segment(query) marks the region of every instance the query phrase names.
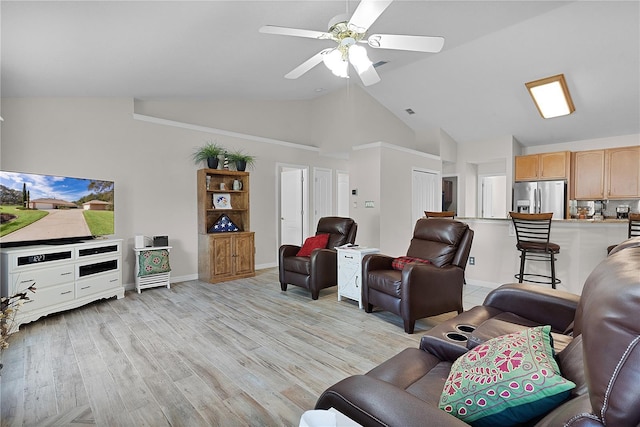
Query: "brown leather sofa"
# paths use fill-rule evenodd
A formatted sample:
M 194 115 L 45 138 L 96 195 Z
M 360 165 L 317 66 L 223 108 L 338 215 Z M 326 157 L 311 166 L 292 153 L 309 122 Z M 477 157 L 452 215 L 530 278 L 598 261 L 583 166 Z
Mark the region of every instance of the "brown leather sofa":
M 485 339 L 538 324 L 552 325 L 556 358 L 562 376 L 576 384 L 568 400 L 543 416 L 523 424 L 540 427 L 561 426 L 597 426 L 636 427 L 640 425 L 640 311 L 640 237 L 624 242 L 593 270 L 585 283 L 581 297 L 534 285 L 520 284 L 505 285 L 488 295 L 483 305 L 463 313 L 435 328 L 421 340 L 420 348 L 408 348 L 367 373 L 350 377 L 330 387 L 319 398 L 315 409 L 335 408 L 364 426 L 462 426 L 467 424 L 437 408 L 438 401 L 453 361 L 467 350 Z M 456 333 L 465 340 L 453 340 L 446 337 L 447 333 Z
M 463 312 L 462 293 L 464 281 L 464 272 L 471 248 L 474 232 L 465 223 L 445 218 L 423 218 L 416 222 L 413 236 L 406 256 L 428 260 L 430 264 L 414 263 L 407 263 L 402 270 L 392 269 L 393 257 L 377 254 L 368 255 L 363 258 L 362 293 L 363 302 L 366 312 L 371 313 L 374 306 L 390 311 L 402 317 L 405 331 L 410 334 L 414 332 L 415 320 L 452 311 Z
M 282 291 L 286 291 L 288 284 L 304 287 L 310 291 L 313 301 L 318 299 L 320 290 L 337 285 L 337 251 L 333 248 L 349 243 L 355 243 L 357 231 L 357 224 L 352 218 L 336 217 L 324 217 L 319 220 L 316 234 L 330 234 L 326 249 L 318 249 L 313 251 L 310 256 L 300 257 L 296 256 L 301 247 L 296 245 L 282 245 L 279 249 L 279 279 Z

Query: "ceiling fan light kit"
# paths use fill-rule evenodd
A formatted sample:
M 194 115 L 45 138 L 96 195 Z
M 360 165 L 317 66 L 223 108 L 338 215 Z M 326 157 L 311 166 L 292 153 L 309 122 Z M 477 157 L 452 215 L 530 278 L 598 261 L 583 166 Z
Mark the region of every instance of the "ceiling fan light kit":
M 374 34 L 365 40 L 365 35 L 369 28 L 392 2 L 393 0 L 380 1 L 376 0 L 362 0 L 349 20 L 343 15 L 339 15 L 330 20 L 328 32 L 324 32 L 266 25 L 259 29 L 261 33 L 312 38 L 322 40 L 332 40 L 337 43 L 337 47 L 322 50 L 285 75 L 285 78 L 292 79 L 298 78 L 321 62 L 335 75 L 342 78 L 348 78 L 348 68 L 349 62 L 353 66 L 365 86 L 373 85 L 381 80 L 368 55 L 366 49 L 357 43 L 365 43 L 374 48 L 404 50 L 435 53 L 439 52 L 444 44 L 444 38 L 440 37 L 384 34 Z

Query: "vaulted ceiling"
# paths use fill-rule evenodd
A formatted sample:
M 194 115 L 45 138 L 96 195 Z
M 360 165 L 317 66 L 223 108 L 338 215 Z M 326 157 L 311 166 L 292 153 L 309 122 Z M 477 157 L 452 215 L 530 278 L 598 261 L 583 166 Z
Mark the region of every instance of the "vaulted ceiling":
M 445 36 L 444 49 L 438 54 L 368 49 L 372 62 L 388 61 L 377 69 L 382 81 L 364 89 L 418 133 L 440 127 L 461 145 L 511 134 L 526 146 L 640 133 L 640 1 L 421 1 L 395 0 L 370 29 L 369 32 Z M 260 34 L 257 28 L 267 24 L 324 31 L 333 16 L 355 10 L 358 1 L 235 1 L 1 1 L 1 93 L 3 97 L 130 97 L 139 99 L 180 98 L 254 100 L 297 100 L 314 98 L 349 85 L 362 85 L 356 74 L 347 80 L 335 77 L 321 64 L 295 81 L 282 76 L 322 49 L 333 45 L 331 41 Z M 523 83 L 564 72 L 577 110 L 570 116 L 544 120 L 538 115 Z M 407 107 L 416 113 L 408 116 Z

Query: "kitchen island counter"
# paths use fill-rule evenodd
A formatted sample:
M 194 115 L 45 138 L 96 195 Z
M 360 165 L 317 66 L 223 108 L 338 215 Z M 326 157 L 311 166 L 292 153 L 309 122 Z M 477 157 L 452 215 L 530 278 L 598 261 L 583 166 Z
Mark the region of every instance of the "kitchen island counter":
M 585 219 L 552 220 L 550 241 L 558 244 L 561 248 L 556 261 L 557 276 L 562 281 L 557 288 L 577 294 L 581 293 L 585 280 L 596 265 L 607 257 L 607 246 L 618 244 L 627 239 L 628 229 L 628 220 L 611 218 L 599 221 Z M 507 218 L 460 218 L 455 219 L 468 223 L 475 233 L 470 255 L 475 258 L 475 265 L 468 265 L 465 272 L 467 283 L 493 288 L 505 283 L 517 282 L 514 276 L 519 270 L 520 254 L 516 247 L 516 238 L 511 219 Z M 527 262 L 527 272 L 550 275 L 548 262 Z

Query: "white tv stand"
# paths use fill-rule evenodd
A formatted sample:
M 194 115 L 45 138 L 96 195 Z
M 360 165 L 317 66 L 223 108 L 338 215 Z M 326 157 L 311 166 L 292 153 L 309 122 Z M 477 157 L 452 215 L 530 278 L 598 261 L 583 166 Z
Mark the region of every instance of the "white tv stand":
M 77 243 L 58 245 L 42 245 L 0 249 L 1 280 L 0 295 L 5 296 L 13 295 L 24 290 L 33 285 L 36 289 L 35 293 L 27 293 L 30 299 L 18 310 L 15 328 L 46 315 L 78 307 L 99 299 L 115 297 L 119 299 L 124 297 L 124 288 L 122 282 L 122 239 L 110 239 L 108 240 L 93 240 Z

